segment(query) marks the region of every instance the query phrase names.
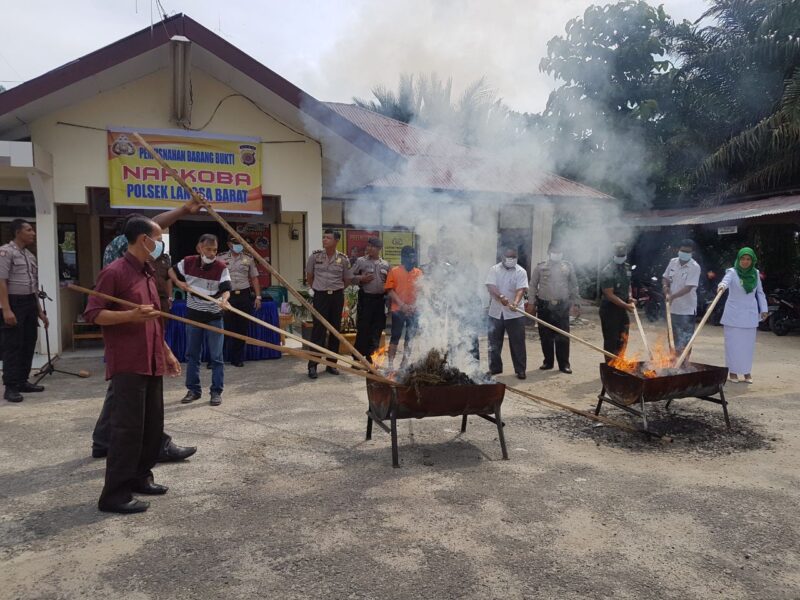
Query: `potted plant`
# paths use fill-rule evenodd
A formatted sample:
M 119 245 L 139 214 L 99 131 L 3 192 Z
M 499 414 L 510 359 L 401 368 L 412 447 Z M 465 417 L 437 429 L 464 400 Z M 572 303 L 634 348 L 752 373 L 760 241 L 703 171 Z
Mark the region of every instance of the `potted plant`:
M 342 314 L 342 325 L 341 330 L 343 335 L 351 344 L 355 343 L 357 333 L 356 322 L 357 324 L 358 286 L 350 286 L 344 289 L 344 302 Z M 348 353 L 346 347 L 340 343 L 339 353 L 342 354 Z

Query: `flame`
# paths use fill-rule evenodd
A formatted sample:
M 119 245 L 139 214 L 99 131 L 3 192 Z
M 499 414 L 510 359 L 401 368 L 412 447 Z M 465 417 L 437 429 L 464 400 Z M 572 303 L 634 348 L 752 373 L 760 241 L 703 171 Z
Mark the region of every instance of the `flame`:
M 658 376 L 660 371 L 674 367 L 675 359 L 675 354 L 670 350 L 666 340 L 666 336 L 659 337 L 651 347 L 651 357 L 649 359 L 643 359 L 637 351 L 628 356 L 627 351 L 628 336 L 624 333 L 624 341 L 623 348 L 617 358 L 610 361 L 609 365 L 616 369 L 636 375 L 642 376 L 646 378 L 654 378 Z
M 380 348 L 371 354 L 371 358 L 374 365 L 379 368 L 379 369 L 383 367 L 388 357 L 388 344 Z

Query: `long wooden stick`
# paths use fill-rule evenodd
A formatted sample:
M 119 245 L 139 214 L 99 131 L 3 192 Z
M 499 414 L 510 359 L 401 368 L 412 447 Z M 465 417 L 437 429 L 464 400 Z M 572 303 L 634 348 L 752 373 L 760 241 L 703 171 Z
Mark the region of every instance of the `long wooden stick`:
M 518 308 L 513 309 L 537 323 L 571 339 L 603 354 L 612 359 L 618 359 L 618 356 L 603 349 L 593 344 L 559 328 L 517 307 Z
M 638 330 L 642 339 L 643 344 L 646 354 L 650 357 L 651 361 L 654 357 L 647 341 L 646 335 L 639 316 L 638 311 L 634 306 L 633 311 Z
M 518 388 L 507 386 L 506 390 L 510 391 L 528 399 L 544 404 L 561 409 L 586 418 L 633 433 L 642 433 L 642 431 L 630 425 L 597 415 L 539 396 L 527 392 Z
M 299 336 L 281 329 L 272 324 L 258 318 L 229 304 L 223 304 L 216 299 L 192 288 L 188 292 L 205 300 L 216 304 L 225 309 L 277 333 L 299 342 L 323 354 L 335 359 L 346 363 L 357 368 L 362 369 L 363 367 L 360 362 L 354 360 L 350 357 L 336 353 L 328 349 L 306 340 Z
M 357 370 L 328 361 L 316 354 L 293 348 L 278 345 L 226 330 L 161 311 L 155 310 L 154 313 L 162 317 L 241 340 L 248 344 L 268 348 L 304 360 L 312 361 L 327 367 L 339 368 L 343 371 L 361 376 L 372 380 L 391 385 L 396 385 L 396 383 L 378 374 L 374 374 L 361 369 Z M 136 309 L 140 305 L 76 285 L 71 284 L 67 287 L 74 291 L 88 295 L 99 297 L 114 303 Z
M 333 335 L 371 372 L 378 374 L 377 368 L 367 361 L 365 357 L 329 322 L 263 257 L 255 251 L 247 241 L 222 217 L 216 211 L 209 201 L 190 187 L 185 179 L 162 158 L 143 137 L 134 131 L 133 136 L 153 157 L 184 190 L 199 204 L 235 239 L 266 269 L 318 320 L 324 325 L 329 332 Z
M 711 304 L 709 306 L 706 312 L 687 345 L 676 362 L 675 368 L 680 368 L 686 359 L 695 341 L 700 332 L 710 317 L 714 309 L 725 291 L 725 288 L 720 288 Z
M 666 300 L 666 315 L 668 339 L 668 343 L 670 351 L 673 352 L 675 351 L 675 346 L 674 335 L 672 326 L 671 309 L 671 302 L 668 300 Z

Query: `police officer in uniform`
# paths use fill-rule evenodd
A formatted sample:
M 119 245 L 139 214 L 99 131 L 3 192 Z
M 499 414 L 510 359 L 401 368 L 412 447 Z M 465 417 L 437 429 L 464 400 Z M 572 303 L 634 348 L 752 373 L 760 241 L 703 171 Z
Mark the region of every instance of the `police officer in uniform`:
M 576 312 L 580 311 L 577 279 L 573 264 L 563 260 L 562 250 L 556 242 L 551 242 L 548 249 L 549 260 L 538 263 L 533 270 L 529 289 L 536 299 L 532 312 L 545 322 L 568 332 L 570 328 L 569 319 L 571 306 L 576 307 Z M 570 340 L 565 336 L 561 335 L 540 324 L 538 328 L 544 360 L 540 370 L 548 370 L 554 368 L 554 354 L 561 372 L 568 374 L 572 373 L 569 360 Z
M 322 240 L 323 249 L 314 251 L 309 257 L 306 264 L 306 274 L 308 285 L 313 294 L 312 305 L 337 330 L 341 330 L 341 321 L 344 302 L 344 288 L 351 283 L 350 261 L 347 256 L 336 249 L 341 234 L 330 229 L 325 229 Z M 323 324 L 315 318 L 310 341 L 338 353 L 339 340 L 325 328 Z M 308 361 L 308 378 L 317 379 L 317 363 Z M 335 375 L 339 375 L 339 370 L 334 367 L 326 367 L 326 372 Z
M 389 263 L 380 257 L 380 252 L 383 246 L 382 241 L 378 238 L 369 238 L 366 248 L 366 254 L 356 260 L 351 272 L 353 283 L 359 285 L 357 312 L 357 334 L 354 347 L 371 362 L 371 354 L 377 350 L 380 342 L 380 336 L 386 325 L 385 306 L 385 283 L 390 267 Z
M 42 392 L 45 387 L 31 384 L 28 380 L 38 335 L 38 318 L 46 328 L 50 324 L 37 299 L 38 287 L 38 270 L 36 258 L 27 248 L 35 245 L 36 233 L 32 226 L 23 219 L 15 219 L 11 224 L 13 240 L 0 247 L 0 312 L 2 316 L 0 323 L 0 345 L 2 349 L 4 398 L 11 402 L 23 402 L 22 393 Z
M 260 309 L 261 305 L 261 291 L 258 271 L 255 259 L 244 251 L 243 245 L 236 240 L 228 239 L 229 251 L 222 253 L 217 257 L 225 262 L 228 268 L 231 279 L 232 289 L 229 302 L 233 307 L 249 314 Z M 224 317 L 224 325 L 226 330 L 244 335 L 248 333 L 249 320 L 232 312 L 225 312 Z M 228 337 L 225 342 L 228 346 L 228 354 L 231 365 L 235 367 L 243 367 L 244 348 L 245 344 L 242 340 Z
M 635 305 L 631 300 L 631 266 L 626 262 L 627 256 L 626 244 L 618 243 L 614 247 L 614 255 L 611 261 L 600 271 L 600 287 L 602 291 L 602 297 L 599 312 L 604 342 L 604 349 L 608 352 L 617 355 L 624 352 L 628 336 L 630 322 L 629 315 L 634 309 Z

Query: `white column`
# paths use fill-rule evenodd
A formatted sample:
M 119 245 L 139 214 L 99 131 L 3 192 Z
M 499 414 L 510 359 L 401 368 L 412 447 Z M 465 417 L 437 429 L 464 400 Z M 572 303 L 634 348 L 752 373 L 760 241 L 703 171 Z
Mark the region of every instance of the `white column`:
M 47 312 L 50 323 L 49 332 L 51 351 L 54 354 L 61 352 L 61 335 L 57 223 L 57 213 L 54 200 L 53 178 L 39 171 L 33 170 L 28 173 L 28 179 L 34 194 L 36 208 L 37 254 L 40 287 L 44 289 L 53 302 L 47 302 Z M 39 353 L 45 353 L 43 333 L 39 341 Z
M 534 265 L 547 259 L 547 250 L 552 238 L 552 234 L 554 215 L 554 208 L 550 203 L 536 204 L 534 207 L 532 225 L 532 237 L 531 264 Z

